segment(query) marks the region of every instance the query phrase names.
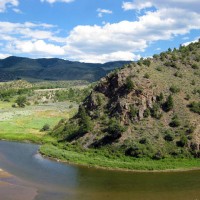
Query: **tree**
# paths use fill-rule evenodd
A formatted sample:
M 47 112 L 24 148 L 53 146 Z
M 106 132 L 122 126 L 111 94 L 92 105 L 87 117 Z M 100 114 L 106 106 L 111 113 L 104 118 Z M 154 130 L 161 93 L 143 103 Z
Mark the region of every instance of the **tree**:
M 134 88 L 134 84 L 132 80 L 131 81 L 131 76 L 128 76 L 126 79 L 126 87 L 128 90 L 129 91 L 133 89 Z
M 20 96 L 16 99 L 15 103 L 16 102 L 19 107 L 25 107 L 26 102 L 27 100 L 25 96 Z
M 92 130 L 92 125 L 90 116 L 87 115 L 89 114 L 87 114 L 84 106 L 82 104 L 79 109 L 79 114 L 80 120 L 79 125 L 80 123 L 80 130 L 78 130 L 82 133 L 86 133 Z
M 167 112 L 168 112 L 173 109 L 174 105 L 174 103 L 172 95 L 169 95 L 166 101 L 163 106 L 163 109 Z

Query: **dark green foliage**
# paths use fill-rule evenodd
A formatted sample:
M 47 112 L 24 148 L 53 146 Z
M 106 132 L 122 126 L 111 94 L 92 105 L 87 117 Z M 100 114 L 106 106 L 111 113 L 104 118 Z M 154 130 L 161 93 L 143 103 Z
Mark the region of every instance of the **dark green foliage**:
M 165 133 L 164 138 L 165 140 L 170 142 L 174 140 L 174 135 L 171 131 L 167 130 Z
M 49 131 L 50 129 L 50 125 L 49 124 L 45 124 L 41 129 L 40 131 Z
M 179 119 L 177 115 L 176 115 L 174 116 L 173 116 L 172 120 L 169 125 L 172 127 L 177 127 L 181 125 L 179 124 L 181 124 Z
M 144 59 L 146 60 L 143 60 L 143 64 L 149 67 L 151 63 L 152 62 L 148 59 Z
M 159 103 L 162 103 L 164 99 L 164 96 L 162 92 L 161 91 L 160 95 L 156 96 L 158 97 L 156 98 Z
M 63 101 L 71 101 L 79 103 L 85 99 L 89 94 L 91 90 L 91 88 L 80 89 L 76 88 L 71 88 L 68 90 L 62 90 L 56 91 L 55 98 L 55 100 L 62 102 Z
M 167 112 L 168 112 L 173 109 L 174 105 L 174 101 L 172 95 L 169 95 L 166 101 L 163 105 L 163 110 Z
M 184 76 L 179 72 L 177 72 L 179 71 L 175 72 L 174 76 L 181 78 Z
M 148 118 L 151 114 L 151 113 L 150 109 L 147 108 L 144 112 L 143 116 L 145 117 L 143 118 Z
M 19 96 L 16 100 L 17 105 L 20 107 L 25 107 L 25 105 L 27 101 L 26 97 L 24 96 Z
M 139 110 L 138 112 L 138 108 L 137 108 L 133 105 L 131 105 L 130 108 L 130 112 L 131 118 L 133 118 L 137 117 Z
M 191 111 L 196 113 L 200 114 L 200 102 L 193 102 L 191 103 L 190 103 L 189 107 Z
M 120 125 L 120 121 L 115 119 L 116 118 L 112 118 L 109 122 L 108 126 L 107 131 L 110 135 L 119 135 L 119 134 L 121 135 L 126 129 L 124 126 Z
M 92 123 L 91 119 L 86 112 L 85 107 L 81 105 L 79 109 L 79 114 L 80 120 L 79 124 L 80 126 L 80 130 L 78 130 L 82 133 L 86 133 L 92 130 Z
M 147 73 L 145 73 L 144 78 L 149 79 L 150 75 Z
M 196 63 L 192 64 L 191 68 L 192 67 L 194 69 L 199 69 L 199 67 Z
M 131 76 L 128 76 L 126 79 L 126 87 L 128 91 L 132 91 L 130 90 L 134 89 L 134 84 L 132 80 L 131 81 Z
M 173 93 L 176 93 L 180 92 L 180 88 L 174 85 L 172 85 L 169 90 Z
M 154 103 L 152 108 L 151 109 L 151 116 L 157 119 L 160 119 L 162 117 L 161 108 L 160 110 L 160 105 L 156 103 Z
M 178 142 L 177 140 L 177 146 L 180 147 L 185 147 L 187 145 L 188 141 L 187 137 L 184 135 L 183 134 Z

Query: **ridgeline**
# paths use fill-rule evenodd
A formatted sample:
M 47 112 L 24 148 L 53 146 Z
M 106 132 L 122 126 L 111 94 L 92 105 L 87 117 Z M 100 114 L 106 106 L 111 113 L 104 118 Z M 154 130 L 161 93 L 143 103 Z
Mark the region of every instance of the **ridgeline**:
M 198 42 L 189 44 L 188 46 L 182 46 L 178 49 L 171 49 L 158 55 L 154 55 L 153 58 L 141 59 L 137 62 L 124 65 L 121 69 L 117 69 L 109 74 L 98 83 L 91 93 L 83 102 L 80 106 L 77 114 L 68 121 L 62 120 L 55 127 L 51 135 L 57 138 L 60 145 L 67 150 L 70 145 L 70 147 L 82 149 L 82 151 L 108 152 L 106 155 L 131 158 L 142 158 L 156 160 L 179 158 L 195 158 L 200 157 L 200 53 L 200 41 Z

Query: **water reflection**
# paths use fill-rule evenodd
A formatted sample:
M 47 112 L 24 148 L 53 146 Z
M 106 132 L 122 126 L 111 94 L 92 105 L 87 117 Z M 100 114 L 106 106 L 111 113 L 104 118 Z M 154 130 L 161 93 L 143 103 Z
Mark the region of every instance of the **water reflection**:
M 199 180 L 200 172 L 198 171 L 167 173 L 135 173 L 100 170 L 84 167 L 80 167 L 58 163 L 52 161 L 47 159 L 43 159 L 37 152 L 37 145 L 4 142 L 0 142 L 0 167 L 25 180 L 39 189 L 39 193 L 35 200 L 55 199 L 58 200 L 106 200 L 110 199 L 121 200 L 121 199 L 132 200 L 160 199 L 164 200 L 191 199 L 195 200 L 200 199 L 200 178 Z

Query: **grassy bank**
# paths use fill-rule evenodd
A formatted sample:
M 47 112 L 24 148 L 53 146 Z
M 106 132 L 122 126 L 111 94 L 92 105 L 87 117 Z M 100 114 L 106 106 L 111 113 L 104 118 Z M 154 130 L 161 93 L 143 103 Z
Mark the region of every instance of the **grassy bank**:
M 71 163 L 88 166 L 100 168 L 111 169 L 122 170 L 126 170 L 151 171 L 156 170 L 160 171 L 165 170 L 189 170 L 196 169 L 200 168 L 200 159 L 185 159 L 179 158 L 176 159 L 168 158 L 160 160 L 144 159 L 135 159 L 130 157 L 122 156 L 113 156 L 108 153 L 101 151 L 90 150 L 86 151 L 82 151 L 74 149 L 70 147 L 66 147 L 66 149 L 60 148 L 56 146 L 47 144 L 42 146 L 41 146 L 40 150 L 41 154 L 46 156 L 50 158 L 57 159 L 61 161 Z

